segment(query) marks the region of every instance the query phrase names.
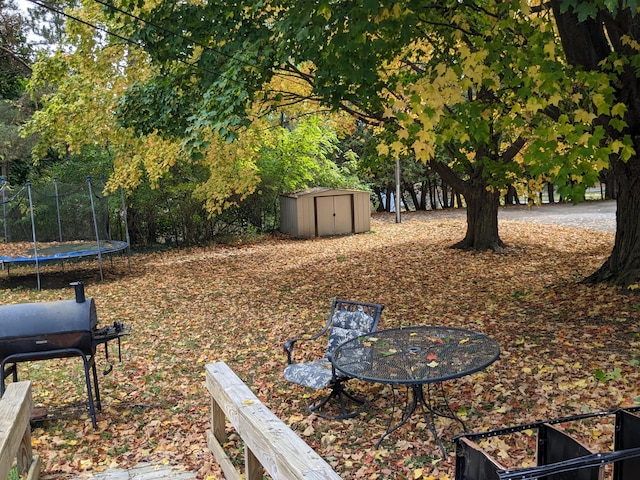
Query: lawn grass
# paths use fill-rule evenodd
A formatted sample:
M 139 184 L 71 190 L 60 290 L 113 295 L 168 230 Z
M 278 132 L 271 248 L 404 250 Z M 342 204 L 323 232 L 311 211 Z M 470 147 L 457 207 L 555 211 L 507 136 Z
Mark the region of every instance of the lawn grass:
M 402 478 L 452 478 L 455 456 L 449 442 L 447 459 L 441 459 L 435 442 L 419 416 L 387 439 L 378 451 L 374 445 L 386 429 L 392 396 L 389 387 L 356 382 L 353 387 L 372 401 L 372 410 L 361 417 L 343 421 L 326 420 L 306 414 L 306 403 L 319 394 L 285 382 L 281 376 L 286 360 L 281 346 L 286 339 L 317 331 L 324 322 L 334 296 L 385 304 L 380 329 L 423 323 L 475 329 L 496 338 L 501 347 L 501 358 L 485 371 L 446 384 L 450 399 L 472 432 L 566 415 L 636 404 L 639 400 L 640 298 L 605 285 L 587 286 L 579 282 L 603 263 L 613 246 L 614 234 L 559 227 L 500 222 L 501 237 L 509 245 L 502 254 L 465 252 L 448 248 L 464 236 L 464 220 L 432 214 L 404 214 L 402 224 L 395 224 L 392 216 L 376 215 L 372 221 L 372 233 L 343 237 L 301 240 L 275 236 L 216 246 L 133 255 L 130 273 L 125 258 L 116 258 L 101 283 L 94 266 L 68 273 L 47 273 L 41 293 L 20 285 L 28 277 L 0 277 L 0 303 L 44 301 L 74 298 L 67 281 L 84 280 L 87 294 L 96 300 L 100 325 L 121 321 L 132 326 L 132 334 L 123 341 L 123 362 L 100 380 L 104 408 L 98 415 L 99 429 L 93 430 L 88 416 L 44 423 L 33 430 L 34 450 L 44 458 L 46 474 L 62 476 L 147 461 L 177 464 L 197 472 L 200 478 L 220 478 L 220 472 L 205 444 L 209 403 L 203 383 L 205 363 L 226 361 L 261 400 L 306 440 L 345 478 L 397 479 Z M 33 379 L 36 404 L 61 404 L 85 399 L 83 378 L 52 361 L 23 368 L 20 374 Z M 458 423 L 442 419 L 435 424 L 442 437 L 448 440 L 460 432 Z M 325 344 L 321 341 L 307 352 L 310 358 L 322 355 Z M 98 354 L 99 371 L 106 365 L 103 353 Z M 606 447 L 608 440 L 600 437 L 596 446 Z

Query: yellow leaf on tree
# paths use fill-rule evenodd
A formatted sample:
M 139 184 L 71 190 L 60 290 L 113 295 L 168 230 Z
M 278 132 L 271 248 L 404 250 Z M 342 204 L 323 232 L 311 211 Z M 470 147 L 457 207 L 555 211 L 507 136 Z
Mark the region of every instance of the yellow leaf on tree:
M 553 41 L 546 43 L 544 47 L 544 54 L 550 57 L 554 57 L 555 53 L 555 45 Z
M 614 116 L 623 117 L 627 110 L 627 106 L 625 104 L 621 103 L 616 103 L 611 109 L 611 115 Z
M 383 143 L 381 143 L 377 145 L 377 151 L 379 155 L 383 156 L 387 156 L 389 153 L 389 146 Z
M 591 124 L 596 117 L 596 115 L 583 109 L 578 109 L 575 113 L 574 117 L 576 122 L 581 123 L 587 124 Z

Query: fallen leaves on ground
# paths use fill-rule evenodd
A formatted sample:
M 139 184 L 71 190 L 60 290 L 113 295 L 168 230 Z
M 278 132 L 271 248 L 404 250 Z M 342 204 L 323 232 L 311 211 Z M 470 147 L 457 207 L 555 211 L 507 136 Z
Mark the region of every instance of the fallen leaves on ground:
M 112 373 L 99 378 L 103 409 L 98 414 L 98 428 L 94 430 L 86 414 L 43 423 L 33 429 L 33 449 L 44 458 L 44 475 L 61 477 L 91 473 L 144 461 L 178 465 L 198 473 L 198 478 L 221 478 L 220 470 L 205 446 L 210 404 L 204 384 L 205 363 L 225 361 L 275 414 L 287 423 L 345 478 L 387 479 L 453 479 L 455 457 L 450 443 L 444 461 L 423 419 L 418 414 L 375 449 L 376 442 L 387 428 L 394 393 L 389 386 L 354 382 L 352 388 L 372 401 L 371 411 L 364 416 L 339 422 L 307 415 L 306 403 L 322 395 L 285 382 L 281 374 L 286 362 L 281 345 L 289 338 L 317 332 L 325 321 L 332 298 L 339 297 L 385 304 L 379 328 L 431 324 L 479 330 L 496 339 L 501 347 L 501 358 L 486 370 L 445 384 L 450 400 L 472 432 L 638 403 L 640 298 L 603 285 L 588 286 L 578 283 L 602 264 L 612 249 L 614 234 L 559 227 L 501 221 L 501 237 L 509 246 L 501 254 L 466 252 L 448 248 L 464 235 L 465 221 L 433 214 L 406 214 L 398 225 L 387 215 L 373 217 L 371 233 L 345 237 L 299 240 L 280 235 L 243 243 L 133 255 L 129 273 L 126 258 L 105 261 L 105 282 L 96 279 L 95 263 L 88 262 L 64 268 L 46 266 L 42 292 L 32 290 L 33 277 L 13 271 L 0 279 L 0 301 L 4 304 L 73 298 L 73 290 L 60 281 L 58 287 L 46 286 L 58 278 L 84 278 L 87 296 L 95 298 L 100 325 L 120 321 L 132 326 L 132 334 L 124 339 L 122 364 L 111 350 Z M 32 379 L 36 405 L 53 406 L 86 401 L 83 373 L 76 358 L 30 363 L 20 367 L 21 379 Z M 439 418 L 435 427 L 446 441 L 461 433 L 459 423 Z M 496 455 L 518 459 L 518 444 L 528 444 L 526 435 L 510 446 L 494 445 Z M 306 351 L 307 359 L 322 356 L 325 345 L 321 341 Z M 592 432 L 584 437 L 606 446 L 606 434 Z M 231 435 L 227 448 L 239 451 L 238 436 Z M 99 370 L 108 365 L 101 350 L 98 355 Z M 402 402 L 404 391 L 394 392 Z

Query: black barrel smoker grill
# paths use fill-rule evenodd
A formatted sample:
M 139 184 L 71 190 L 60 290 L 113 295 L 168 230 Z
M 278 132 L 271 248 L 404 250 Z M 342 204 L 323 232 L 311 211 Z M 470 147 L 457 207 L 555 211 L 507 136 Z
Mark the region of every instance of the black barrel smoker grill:
M 117 322 L 110 326 L 99 328 L 94 299 L 85 297 L 83 283 L 76 282 L 71 284 L 75 289 L 75 300 L 17 304 L 0 306 L 0 395 L 4 395 L 6 377 L 11 374 L 14 382 L 18 380 L 17 363 L 58 358 L 79 357 L 83 360 L 89 410 L 94 428 L 97 428 L 96 409 L 101 410 L 101 405 L 95 356 L 98 345 L 105 344 L 105 358 L 109 359 L 108 342 L 116 339 L 118 343 L 118 353 L 120 361 L 121 337 L 128 334 L 131 329 Z

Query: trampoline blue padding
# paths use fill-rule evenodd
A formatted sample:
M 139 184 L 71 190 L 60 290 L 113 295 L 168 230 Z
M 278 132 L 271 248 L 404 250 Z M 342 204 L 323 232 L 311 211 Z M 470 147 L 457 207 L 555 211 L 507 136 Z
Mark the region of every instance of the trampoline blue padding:
M 129 246 L 127 242 L 108 240 L 110 241 L 90 242 L 75 242 L 48 244 L 38 249 L 38 255 L 36 259 L 33 250 L 23 255 L 6 256 L 0 255 L 0 263 L 20 263 L 29 264 L 38 262 L 39 263 L 54 261 L 58 261 L 66 259 L 92 256 L 117 252 L 125 249 Z

